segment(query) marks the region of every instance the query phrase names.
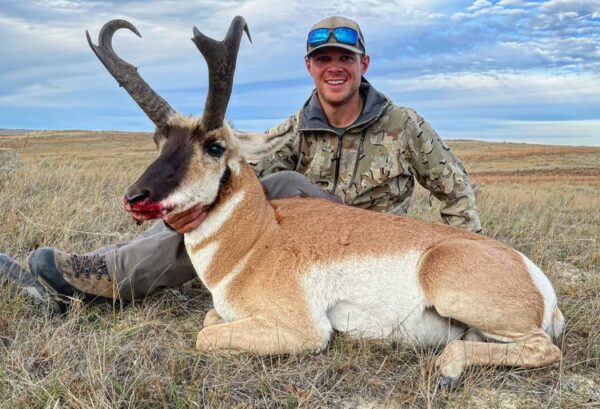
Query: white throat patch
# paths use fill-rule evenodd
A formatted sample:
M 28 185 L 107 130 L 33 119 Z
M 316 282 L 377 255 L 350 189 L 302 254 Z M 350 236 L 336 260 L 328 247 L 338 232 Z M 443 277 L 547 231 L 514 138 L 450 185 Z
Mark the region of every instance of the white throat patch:
M 213 259 L 219 248 L 219 241 L 215 241 L 208 244 L 201 249 L 195 252 L 190 252 L 188 248 L 188 253 L 193 266 L 198 276 L 204 285 L 208 288 L 206 281 L 206 274 L 210 265 L 213 263 Z M 186 249 L 188 246 L 186 241 L 186 243 Z
M 210 212 L 205 220 L 200 225 L 200 226 L 191 232 L 185 234 L 185 241 L 186 245 L 194 245 L 203 241 L 213 236 L 232 215 L 236 208 L 243 200 L 245 196 L 245 191 L 239 191 L 234 194 L 226 203 L 217 209 Z

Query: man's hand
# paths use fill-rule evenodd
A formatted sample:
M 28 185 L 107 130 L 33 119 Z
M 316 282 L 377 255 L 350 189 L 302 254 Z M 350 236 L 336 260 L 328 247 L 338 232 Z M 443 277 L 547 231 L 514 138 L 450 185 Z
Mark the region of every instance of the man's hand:
M 201 205 L 197 205 L 183 212 L 174 214 L 170 214 L 164 217 L 164 221 L 172 227 L 176 231 L 182 234 L 187 233 L 197 228 L 204 220 L 207 216 L 207 211 L 205 207 Z

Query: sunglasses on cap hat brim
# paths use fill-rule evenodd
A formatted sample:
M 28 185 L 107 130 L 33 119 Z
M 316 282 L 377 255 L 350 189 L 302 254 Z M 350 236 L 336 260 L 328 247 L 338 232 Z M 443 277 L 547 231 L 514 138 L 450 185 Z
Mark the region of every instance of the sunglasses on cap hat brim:
M 308 37 L 307 44 L 309 48 L 311 48 L 328 43 L 329 39 L 332 34 L 337 43 L 353 46 L 359 49 L 364 54 L 364 46 L 358 32 L 354 29 L 349 27 L 337 27 L 335 28 L 317 28 L 310 31 Z

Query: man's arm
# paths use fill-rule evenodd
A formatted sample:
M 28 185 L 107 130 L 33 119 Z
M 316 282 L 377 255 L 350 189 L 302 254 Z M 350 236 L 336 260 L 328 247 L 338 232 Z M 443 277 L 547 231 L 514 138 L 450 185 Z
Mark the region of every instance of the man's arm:
M 405 155 L 409 160 L 414 175 L 419 183 L 426 188 L 438 199 L 444 203 L 440 211 L 443 221 L 448 224 L 461 227 L 476 232 L 481 232 L 481 225 L 473 191 L 467 174 L 461 162 L 441 139 L 427 122 L 414 111 L 409 111 L 409 116 L 405 125 L 407 140 Z

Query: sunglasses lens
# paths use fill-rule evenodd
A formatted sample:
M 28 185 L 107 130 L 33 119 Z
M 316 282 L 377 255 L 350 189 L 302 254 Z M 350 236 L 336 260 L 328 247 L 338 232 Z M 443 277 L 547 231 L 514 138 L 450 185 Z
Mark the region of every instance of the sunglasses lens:
M 358 39 L 358 35 L 357 31 L 351 28 L 345 27 L 339 27 L 334 30 L 334 35 L 337 41 L 340 43 L 351 45 L 357 45 Z
M 313 47 L 322 44 L 326 43 L 328 40 L 330 32 L 329 29 L 325 28 L 317 28 L 319 29 L 312 30 L 309 34 L 308 39 L 308 43 L 310 47 Z

